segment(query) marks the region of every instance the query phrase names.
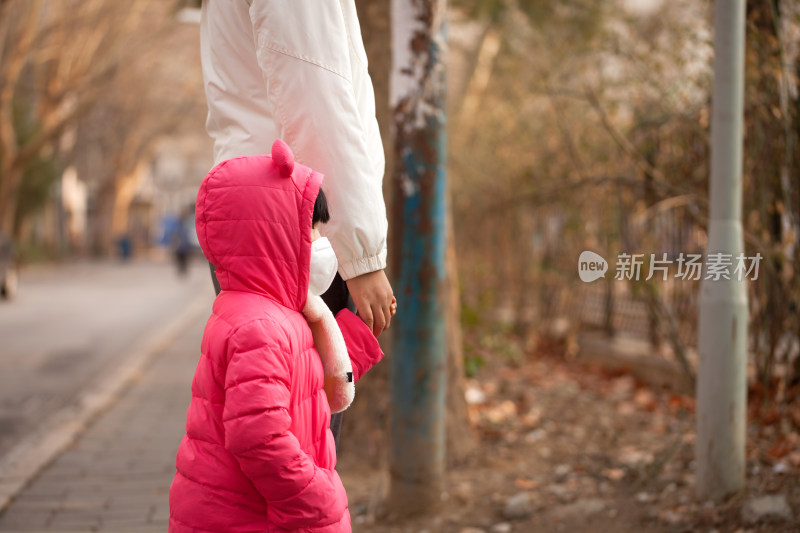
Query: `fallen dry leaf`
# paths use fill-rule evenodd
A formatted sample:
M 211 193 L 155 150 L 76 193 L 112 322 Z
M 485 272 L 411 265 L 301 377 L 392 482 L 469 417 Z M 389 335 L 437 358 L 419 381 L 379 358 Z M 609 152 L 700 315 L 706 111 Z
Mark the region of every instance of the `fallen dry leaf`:
M 693 398 L 683 395 L 674 394 L 669 397 L 668 404 L 669 408 L 672 413 L 676 413 L 681 410 L 685 410 L 693 414 L 695 407 L 695 403 Z
M 539 486 L 540 483 L 534 480 L 529 479 L 520 477 L 515 479 L 515 486 L 520 489 L 527 490 L 533 489 Z
M 534 407 L 529 410 L 523 415 L 521 417 L 521 423 L 525 426 L 532 427 L 537 425 L 541 419 L 542 413 L 541 409 Z
M 617 414 L 624 416 L 629 416 L 634 414 L 637 410 L 635 404 L 627 401 L 623 401 L 618 404 L 616 408 Z
M 621 479 L 625 476 L 625 470 L 618 468 L 607 468 L 602 471 L 602 474 L 608 479 L 613 481 L 617 481 Z
M 657 408 L 658 404 L 657 397 L 651 390 L 645 388 L 641 388 L 635 392 L 633 402 L 641 409 L 652 412 Z
M 789 439 L 785 437 L 780 437 L 769 449 L 766 453 L 766 457 L 775 460 L 782 458 L 791 452 L 796 450 L 795 444 Z

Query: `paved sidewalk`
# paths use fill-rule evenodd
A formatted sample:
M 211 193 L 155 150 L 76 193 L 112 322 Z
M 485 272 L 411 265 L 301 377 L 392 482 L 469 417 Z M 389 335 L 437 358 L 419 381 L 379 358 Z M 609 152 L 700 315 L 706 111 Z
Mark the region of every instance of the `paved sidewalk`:
M 98 416 L 81 436 L 33 479 L 14 499 L 0 517 L 0 531 L 92 531 L 128 533 L 166 532 L 169 514 L 168 491 L 174 472 L 175 453 L 184 431 L 186 409 L 190 398 L 190 385 L 198 356 L 205 314 L 174 339 L 121 395 L 119 400 Z

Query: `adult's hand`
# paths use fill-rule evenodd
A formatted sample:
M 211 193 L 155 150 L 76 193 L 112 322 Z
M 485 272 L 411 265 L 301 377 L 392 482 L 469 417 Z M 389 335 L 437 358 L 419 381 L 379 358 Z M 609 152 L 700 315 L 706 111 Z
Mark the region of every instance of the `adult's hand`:
M 383 269 L 352 278 L 346 281 L 350 293 L 357 309 L 359 316 L 373 332 L 376 337 L 389 328 L 392 314 L 393 290 Z

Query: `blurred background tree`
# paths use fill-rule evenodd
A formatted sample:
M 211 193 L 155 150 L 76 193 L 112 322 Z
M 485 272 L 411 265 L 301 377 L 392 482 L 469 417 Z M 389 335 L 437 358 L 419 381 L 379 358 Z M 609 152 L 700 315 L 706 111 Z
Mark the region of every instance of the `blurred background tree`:
M 7 0 L 0 5 L 0 231 L 20 239 L 32 215 L 42 208 L 62 171 L 73 164 L 88 187 L 94 228 L 92 248 L 101 253 L 110 253 L 114 238 L 126 230 L 126 206 L 130 204 L 135 188 L 134 169 L 147 161 L 160 137 L 184 127 L 189 120 L 195 121 L 204 108 L 197 47 L 197 28 L 180 23 L 175 16 L 183 4 L 176 1 L 133 0 L 129 2 L 61 0 L 57 2 Z
M 676 279 L 674 265 L 667 281 L 647 279 L 650 253 L 676 261 L 681 253 L 703 253 L 706 239 L 711 65 L 711 2 L 615 1 L 453 0 L 458 15 L 482 25 L 467 41 L 467 78 L 451 101 L 451 162 L 456 236 L 467 339 L 465 355 L 468 369 L 477 369 L 488 351 L 505 353 L 509 362 L 555 338 L 568 355 L 574 353 L 576 330 L 594 329 L 649 342 L 653 352 L 680 363 L 688 374 L 694 373 L 698 282 Z M 798 2 L 766 0 L 748 2 L 744 221 L 747 256 L 763 255 L 758 281 L 750 281 L 752 380 L 757 398 L 769 399 L 765 406 L 788 417 L 786 402 L 795 397 L 800 381 L 800 326 L 796 305 L 800 298 L 797 249 L 800 206 L 798 191 Z M 577 258 L 582 250 L 595 250 L 612 263 L 605 280 L 585 285 L 577 277 Z M 613 281 L 617 254 L 645 253 L 641 281 Z M 508 343 L 509 333 L 518 335 L 522 343 Z

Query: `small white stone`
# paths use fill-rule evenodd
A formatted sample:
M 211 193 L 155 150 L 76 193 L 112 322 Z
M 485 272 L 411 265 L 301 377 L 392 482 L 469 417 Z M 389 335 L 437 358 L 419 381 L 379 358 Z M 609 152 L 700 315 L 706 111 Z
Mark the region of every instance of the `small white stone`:
M 507 500 L 503 515 L 508 519 L 523 519 L 529 517 L 533 511 L 533 503 L 529 493 L 525 492 L 521 492 L 514 495 Z
M 465 389 L 465 399 L 467 403 L 471 405 L 475 405 L 484 404 L 487 398 L 485 393 L 479 388 L 475 386 L 471 386 Z
M 563 477 L 569 474 L 572 470 L 570 466 L 566 464 L 560 464 L 555 467 L 554 471 L 555 475 L 559 477 Z
M 788 465 L 784 463 L 778 463 L 774 465 L 773 470 L 774 473 L 781 474 L 786 473 L 789 469 Z
M 677 490 L 677 484 L 673 482 L 671 482 L 664 488 L 663 493 L 666 494 L 674 492 Z
M 544 429 L 540 428 L 532 431 L 526 434 L 524 438 L 526 442 L 530 443 L 534 443 L 540 440 L 545 437 L 547 433 Z
M 491 533 L 511 533 L 512 529 L 512 525 L 507 522 L 502 522 L 494 525 L 491 529 Z
M 771 519 L 792 520 L 792 511 L 783 495 L 769 495 L 750 499 L 743 505 L 741 513 L 744 521 L 751 524 L 763 519 Z
M 562 520 L 576 516 L 587 516 L 595 514 L 605 510 L 607 504 L 604 500 L 593 498 L 582 499 L 556 508 L 552 511 L 552 516 L 558 520 Z
M 675 525 L 683 521 L 684 519 L 683 515 L 673 510 L 669 509 L 660 513 L 659 516 L 662 522 L 671 525 Z
M 560 484 L 555 484 L 547 487 L 546 490 L 551 494 L 555 496 L 562 501 L 568 501 L 574 497 L 573 491 L 564 485 Z

